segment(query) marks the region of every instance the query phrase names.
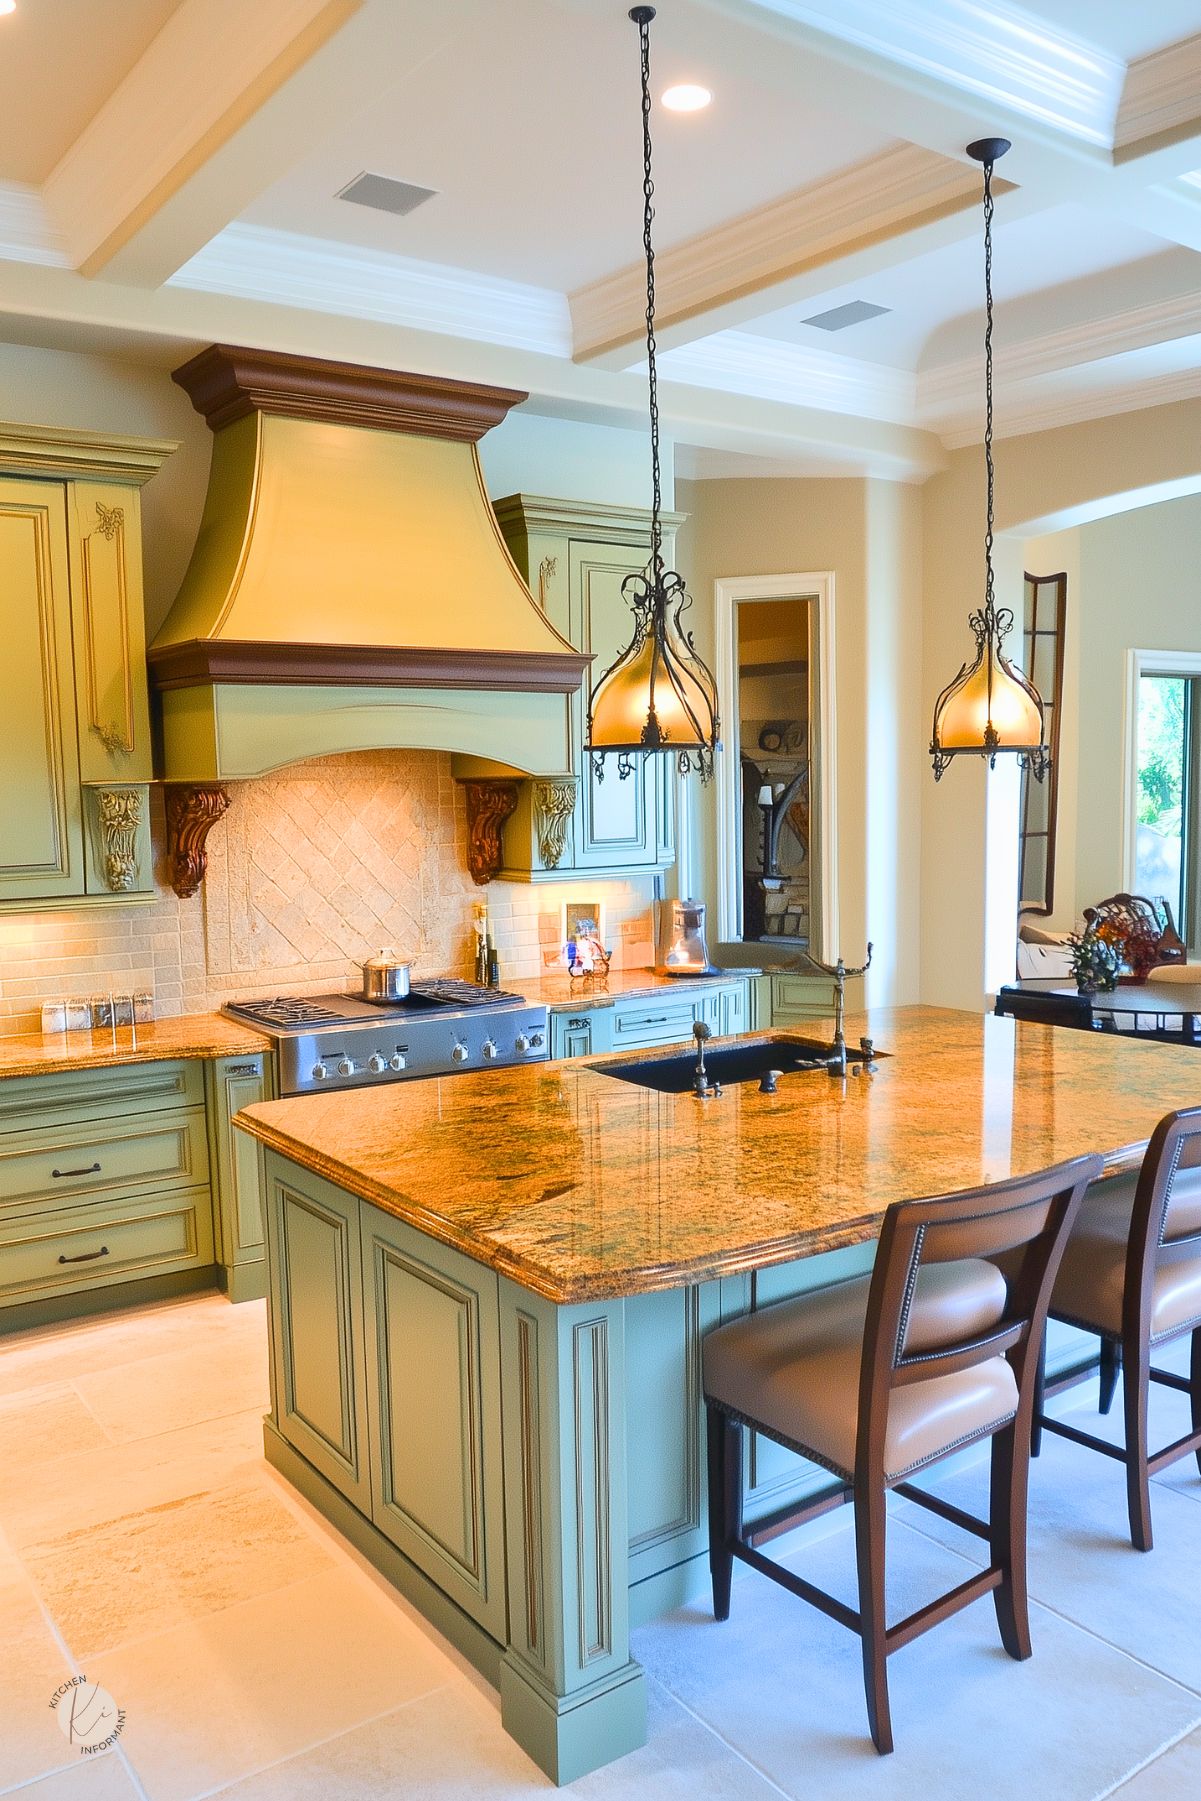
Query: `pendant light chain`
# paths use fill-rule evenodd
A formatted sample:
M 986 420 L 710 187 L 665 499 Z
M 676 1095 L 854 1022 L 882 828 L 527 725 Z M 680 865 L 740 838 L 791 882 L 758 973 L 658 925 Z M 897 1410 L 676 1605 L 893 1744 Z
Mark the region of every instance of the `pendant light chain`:
M 994 310 L 992 276 L 992 241 L 994 202 L 992 187 L 993 162 L 989 160 L 984 163 L 984 264 L 986 309 L 985 348 L 985 384 L 986 416 L 984 442 L 986 470 L 986 612 L 990 625 L 995 615 L 995 583 L 993 563 L 995 495 L 995 474 L 993 448 L 994 414 L 993 385 L 993 342 Z
M 655 12 L 650 8 L 640 8 L 637 20 L 640 38 L 643 157 L 643 239 L 646 269 L 646 309 L 645 313 L 652 471 L 651 569 L 657 583 L 665 572 L 662 554 L 660 436 L 657 378 L 655 322 L 655 256 L 653 244 L 654 192 L 652 151 L 649 27 Z

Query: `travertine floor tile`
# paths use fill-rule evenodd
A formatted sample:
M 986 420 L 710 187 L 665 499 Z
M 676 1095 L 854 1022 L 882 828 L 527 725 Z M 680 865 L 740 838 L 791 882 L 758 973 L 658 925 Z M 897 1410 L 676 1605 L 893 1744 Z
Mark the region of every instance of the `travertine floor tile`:
M 16 1801 L 140 1801 L 139 1793 L 125 1766 L 115 1754 L 107 1754 L 98 1758 L 81 1759 L 72 1765 L 17 1791 Z
M 684 1610 L 634 1633 L 634 1651 L 654 1676 L 791 1796 L 846 1801 L 914 1801 L 915 1797 L 1028 1801 L 1033 1796 L 1053 1796 L 1056 1801 L 1090 1801 L 1176 1733 L 1201 1719 L 1201 1700 L 1043 1608 L 1033 1611 L 1034 1657 L 1022 1664 L 1008 1658 L 1000 1645 L 992 1606 L 978 1602 L 889 1659 L 896 1753 L 880 1760 L 867 1734 L 858 1638 L 753 1573 L 736 1585 L 731 1620 L 718 1626 L 704 1607 Z M 890 1619 L 901 1617 L 964 1577 L 969 1565 L 939 1545 L 897 1522 L 891 1529 Z M 843 1598 L 854 1598 L 853 1538 L 846 1528 L 797 1553 L 797 1569 Z
M 15 1492 L 27 1472 L 76 1452 L 107 1442 L 104 1432 L 74 1389 L 63 1385 L 37 1389 L 26 1399 L 13 1395 L 0 1403 L 0 1497 Z
M 452 1682 L 467 1687 L 428 1633 L 416 1627 L 355 1570 L 339 1567 L 206 1619 L 88 1661 L 88 1674 L 105 1686 L 127 1713 L 125 1747 L 152 1801 L 187 1801 Z
M 34 1588 L 6 1559 L 0 1570 L 0 1792 L 71 1761 L 71 1752 L 56 1724 L 49 1704 L 56 1689 L 72 1672 L 41 1611 Z
M 1113 1801 L 1196 1801 L 1201 1794 L 1201 1732 L 1191 1734 L 1155 1759 L 1114 1793 Z
M 74 1656 L 83 1664 L 118 1645 L 219 1611 L 308 1577 L 329 1566 L 329 1554 L 258 1478 L 205 1493 L 183 1497 L 23 1547 L 24 1561 Z
M 202 1358 L 204 1346 L 241 1338 L 249 1345 L 261 1345 L 265 1332 L 265 1302 L 250 1302 L 234 1307 L 218 1293 L 206 1293 L 112 1314 L 89 1317 L 23 1333 L 6 1339 L 0 1362 L 0 1396 L 28 1393 L 31 1389 L 51 1383 L 70 1382 L 83 1374 L 99 1372 L 183 1347 Z
M 200 1356 L 194 1346 L 180 1347 L 97 1373 L 82 1374 L 75 1379 L 75 1388 L 113 1442 L 122 1443 L 176 1430 L 183 1426 L 256 1408 L 265 1413 L 270 1401 L 265 1333 L 262 1329 L 249 1340 L 244 1332 L 216 1337 Z
M 227 1792 L 229 1801 L 376 1801 L 392 1795 L 428 1801 L 541 1801 L 557 1792 L 502 1729 L 497 1701 L 463 1685 L 449 1688 L 237 1784 Z M 726 1801 L 772 1801 L 780 1792 L 652 1683 L 648 1700 L 649 1742 L 643 1749 L 574 1783 L 562 1792 L 594 1801 Z

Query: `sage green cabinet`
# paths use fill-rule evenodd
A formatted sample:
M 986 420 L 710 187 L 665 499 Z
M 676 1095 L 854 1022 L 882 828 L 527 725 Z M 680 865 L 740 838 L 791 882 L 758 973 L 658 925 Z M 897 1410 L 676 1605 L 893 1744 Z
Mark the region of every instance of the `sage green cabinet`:
M 736 1034 L 748 1030 L 748 992 L 746 979 L 695 986 L 683 981 L 675 988 L 661 988 L 645 995 L 620 998 L 601 1006 L 582 1006 L 578 1013 L 551 1012 L 551 1057 L 597 1056 L 609 1051 L 632 1051 L 690 1042 L 694 1023 L 704 1021 L 716 1035 Z
M 4 596 L 5 654 L 0 663 L 0 705 L 6 725 L 6 772 L 0 788 L 0 903 L 61 902 L 152 890 L 147 784 L 152 775 L 142 583 L 139 489 L 175 445 L 0 425 L 0 590 Z
M 269 1315 L 273 1419 L 282 1436 L 363 1513 L 370 1517 L 372 1492 L 367 1421 L 365 1339 L 357 1199 L 271 1154 L 265 1158 L 267 1219 L 275 1268 Z
M 653 872 L 673 862 L 673 771 L 669 757 L 637 758 L 633 772 L 623 781 L 617 774 L 616 758 L 607 758 L 599 777 L 584 753 L 589 688 L 629 642 L 634 619 L 621 584 L 644 569 L 650 554 L 650 514 L 642 509 L 609 507 L 516 494 L 496 503 L 496 517 L 514 558 L 553 625 L 579 649 L 595 657 L 581 690 L 570 698 L 571 777 L 576 788 L 570 817 L 555 814 L 566 798 L 559 783 L 534 780 L 521 785 L 517 810 L 504 828 L 504 878 L 529 881 Z M 665 554 L 670 562 L 673 533 L 684 515 L 666 514 Z
M 552 1012 L 550 1016 L 551 1044 L 551 1058 L 568 1058 L 601 1054 L 610 1048 L 611 1032 L 610 1008 L 592 1008 L 573 1014 Z
M 818 1020 L 831 1020 L 833 1013 L 833 978 L 820 974 L 805 974 L 788 971 L 773 971 L 770 976 L 771 1004 L 771 1024 L 775 1027 L 810 1027 Z M 862 977 L 849 979 L 846 986 L 846 1004 L 848 1013 L 862 1010 L 864 1003 L 864 985 Z
M 370 1206 L 362 1209 L 367 1392 L 370 1423 L 371 1518 L 378 1529 L 443 1591 L 498 1640 L 506 1631 L 504 1503 L 501 1445 L 498 1292 L 495 1273 Z
M 213 1178 L 215 1225 L 226 1290 L 232 1302 L 259 1298 L 266 1293 L 266 1244 L 262 1210 L 263 1156 L 259 1142 L 232 1127 L 232 1119 L 242 1108 L 274 1097 L 271 1058 L 263 1054 L 215 1059 L 206 1069 L 206 1091 Z

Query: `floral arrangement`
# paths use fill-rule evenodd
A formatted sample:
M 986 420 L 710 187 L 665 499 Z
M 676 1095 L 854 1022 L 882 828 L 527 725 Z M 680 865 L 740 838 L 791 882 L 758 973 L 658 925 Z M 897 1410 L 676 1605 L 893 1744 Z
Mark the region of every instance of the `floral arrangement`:
M 1136 906 L 1111 903 L 1103 909 L 1098 909 L 1095 918 L 1087 924 L 1085 936 L 1091 931 L 1111 947 L 1117 956 L 1119 971 L 1124 967 L 1135 982 L 1144 982 L 1152 968 L 1164 960 L 1161 948 L 1162 933 L 1158 922 L 1150 912 Z
M 1109 992 L 1115 989 L 1122 958 L 1122 946 L 1106 923 L 1098 927 L 1089 926 L 1081 933 L 1070 934 L 1069 943 L 1073 975 L 1080 993 Z

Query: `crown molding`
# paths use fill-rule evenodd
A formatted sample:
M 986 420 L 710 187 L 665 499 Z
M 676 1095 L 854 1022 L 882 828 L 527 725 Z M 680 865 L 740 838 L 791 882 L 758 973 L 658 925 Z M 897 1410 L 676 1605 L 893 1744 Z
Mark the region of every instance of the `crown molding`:
M 571 355 L 570 323 L 566 298 L 555 291 L 423 262 L 391 253 L 361 249 L 280 230 L 233 223 L 171 277 L 167 285 L 396 325 L 564 357 Z
M 1007 388 L 1063 373 L 1068 368 L 1104 360 L 1169 341 L 1201 333 L 1201 290 L 1033 337 L 1020 344 L 1001 348 L 995 355 L 996 384 L 1003 395 Z M 976 404 L 981 393 L 982 363 L 978 355 L 920 372 L 917 379 L 917 414 L 919 421 L 936 430 L 938 417 Z
M 656 254 L 656 319 L 660 332 L 728 301 L 757 293 L 876 244 L 913 231 L 925 223 L 979 206 L 980 178 L 977 168 L 911 144 L 898 145 Z M 576 361 L 585 361 L 638 342 L 645 330 L 645 268 L 639 262 L 577 290 L 569 296 Z M 999 196 L 1013 187 L 998 178 L 993 189 Z
M 177 440 L 153 439 L 48 426 L 4 422 L 0 424 L 0 472 L 7 474 L 51 474 L 66 478 L 105 479 L 142 487 L 180 446 Z
M 1129 65 L 1114 128 L 1114 152 L 1130 152 L 1149 139 L 1157 141 L 1196 127 L 1201 111 L 1201 34 L 1168 46 Z
M 750 7 L 788 20 L 957 89 L 979 95 L 1087 143 L 1109 149 L 1126 71 L 1122 58 L 1056 28 L 1034 13 L 1000 0 L 746 0 Z
M 902 424 L 914 423 L 918 379 L 909 371 L 746 332 L 727 330 L 659 354 L 659 368 L 668 380 Z
M 65 246 L 53 226 L 38 189 L 18 183 L 0 182 L 0 259 L 63 268 L 70 266 Z
M 1086 394 L 1075 393 L 1005 408 L 996 419 L 995 436 L 1006 439 L 1116 415 L 1151 409 L 1176 402 L 1201 398 L 1201 368 L 1174 372 L 1148 379 L 1144 378 Z M 949 450 L 980 444 L 982 437 L 982 421 L 969 426 L 960 426 L 940 434 L 941 442 Z

